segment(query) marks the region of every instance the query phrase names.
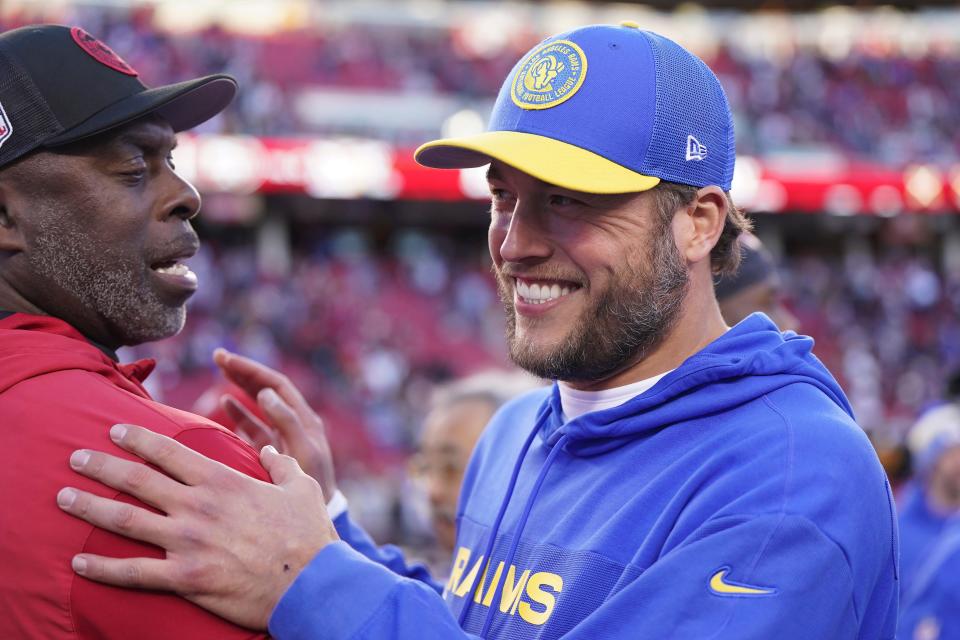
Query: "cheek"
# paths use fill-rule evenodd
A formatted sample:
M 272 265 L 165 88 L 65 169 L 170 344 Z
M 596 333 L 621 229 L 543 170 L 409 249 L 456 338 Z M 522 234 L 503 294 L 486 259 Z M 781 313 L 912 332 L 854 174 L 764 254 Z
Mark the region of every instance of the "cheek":
M 493 218 L 488 229 L 488 248 L 492 259 L 495 265 L 500 266 L 503 261 L 500 254 L 500 250 L 506 236 L 506 229 Z

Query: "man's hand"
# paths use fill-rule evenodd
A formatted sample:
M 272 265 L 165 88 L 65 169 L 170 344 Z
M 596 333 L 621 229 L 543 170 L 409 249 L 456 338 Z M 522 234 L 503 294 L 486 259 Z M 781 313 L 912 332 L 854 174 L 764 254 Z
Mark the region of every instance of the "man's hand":
M 255 398 L 270 422 L 266 424 L 228 393 L 220 399 L 222 406 L 236 423 L 238 428 L 257 449 L 271 444 L 281 452 L 296 459 L 304 471 L 319 482 L 327 499 L 332 498 L 337 489 L 332 455 L 322 420 L 311 408 L 295 385 L 285 375 L 253 360 L 218 348 L 214 353 L 214 361 L 229 380 L 245 391 L 251 398 Z
M 80 450 L 71 455 L 70 463 L 75 471 L 135 497 L 167 514 L 163 515 L 71 488 L 62 489 L 56 498 L 61 509 L 96 526 L 165 548 L 166 559 L 117 559 L 81 553 L 73 558 L 73 569 L 86 578 L 118 586 L 172 591 L 237 624 L 255 629 L 265 629 L 274 606 L 305 565 L 325 546 L 339 538 L 326 512 L 323 494 L 317 482 L 302 472 L 295 461 L 267 446 L 261 453 L 261 462 L 275 484 L 261 482 L 205 457 L 171 439 L 136 426 L 118 424 L 111 429 L 111 438 L 117 445 L 164 470 L 169 476 L 141 464 L 96 451 Z

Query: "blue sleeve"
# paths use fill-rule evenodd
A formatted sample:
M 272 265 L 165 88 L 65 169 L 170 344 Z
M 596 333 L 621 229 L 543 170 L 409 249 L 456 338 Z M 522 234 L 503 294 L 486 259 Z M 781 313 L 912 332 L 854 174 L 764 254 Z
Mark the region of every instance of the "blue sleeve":
M 350 519 L 348 513 L 344 512 L 334 520 L 334 525 L 340 538 L 361 555 L 370 560 L 385 567 L 397 575 L 422 582 L 438 593 L 442 593 L 443 586 L 433 580 L 428 570 L 421 564 L 408 564 L 400 549 L 392 545 L 378 546 L 363 529 Z
M 476 639 L 461 630 L 438 593 L 422 582 L 402 577 L 385 566 L 371 560 L 342 541 L 326 546 L 301 573 L 284 595 L 272 613 L 269 623 L 269 632 L 276 640 L 415 640 L 463 640 Z
M 654 638 L 668 637 L 674 640 L 717 638 L 762 639 L 867 638 L 882 640 L 893 638 L 896 590 L 885 618 L 872 623 L 876 627 L 865 634 L 864 603 L 855 602 L 853 573 L 842 549 L 805 518 L 784 514 L 715 520 L 631 581 L 615 589 L 605 602 L 562 637 L 566 640 Z M 340 542 L 326 547 L 301 574 L 274 609 L 269 630 L 277 640 L 349 639 L 392 640 L 454 640 L 474 638 L 461 630 L 438 594 L 422 583 L 399 576 Z

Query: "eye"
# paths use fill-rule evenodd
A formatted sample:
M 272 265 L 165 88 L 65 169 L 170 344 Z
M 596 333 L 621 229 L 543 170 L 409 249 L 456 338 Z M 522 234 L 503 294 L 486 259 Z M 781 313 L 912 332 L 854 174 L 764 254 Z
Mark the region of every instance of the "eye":
M 172 153 L 166 157 L 166 161 L 168 165 L 172 170 L 176 170 L 176 167 L 174 159 Z
M 144 157 L 135 157 L 124 163 L 119 171 L 119 175 L 126 181 L 132 183 L 139 183 L 145 178 L 149 169 Z
M 564 195 L 555 194 L 550 196 L 549 197 L 549 204 L 554 207 L 568 207 L 577 205 L 582 203 L 572 198 Z
M 491 203 L 494 209 L 502 209 L 509 208 L 510 203 L 514 200 L 514 195 L 508 190 L 492 186 L 490 187 Z
M 133 184 L 138 184 L 145 179 L 147 172 L 146 165 L 141 167 L 133 168 L 122 173 L 123 178 L 127 181 Z

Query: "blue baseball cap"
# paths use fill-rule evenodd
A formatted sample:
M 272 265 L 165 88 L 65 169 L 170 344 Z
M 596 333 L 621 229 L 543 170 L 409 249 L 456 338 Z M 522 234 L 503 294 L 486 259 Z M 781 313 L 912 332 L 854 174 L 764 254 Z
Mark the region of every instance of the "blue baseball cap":
M 500 89 L 487 131 L 477 135 L 431 141 L 418 148 L 414 156 L 421 165 L 438 168 L 476 168 L 497 160 L 548 183 L 573 190 L 594 193 L 622 193 L 644 191 L 666 181 L 695 186 L 718 185 L 726 191 L 730 190 L 735 160 L 734 126 L 730 108 L 718 79 L 702 60 L 667 38 L 639 28 L 636 23 L 625 22 L 618 26 L 602 25 L 587 26 L 550 37 L 532 49 L 517 63 Z

